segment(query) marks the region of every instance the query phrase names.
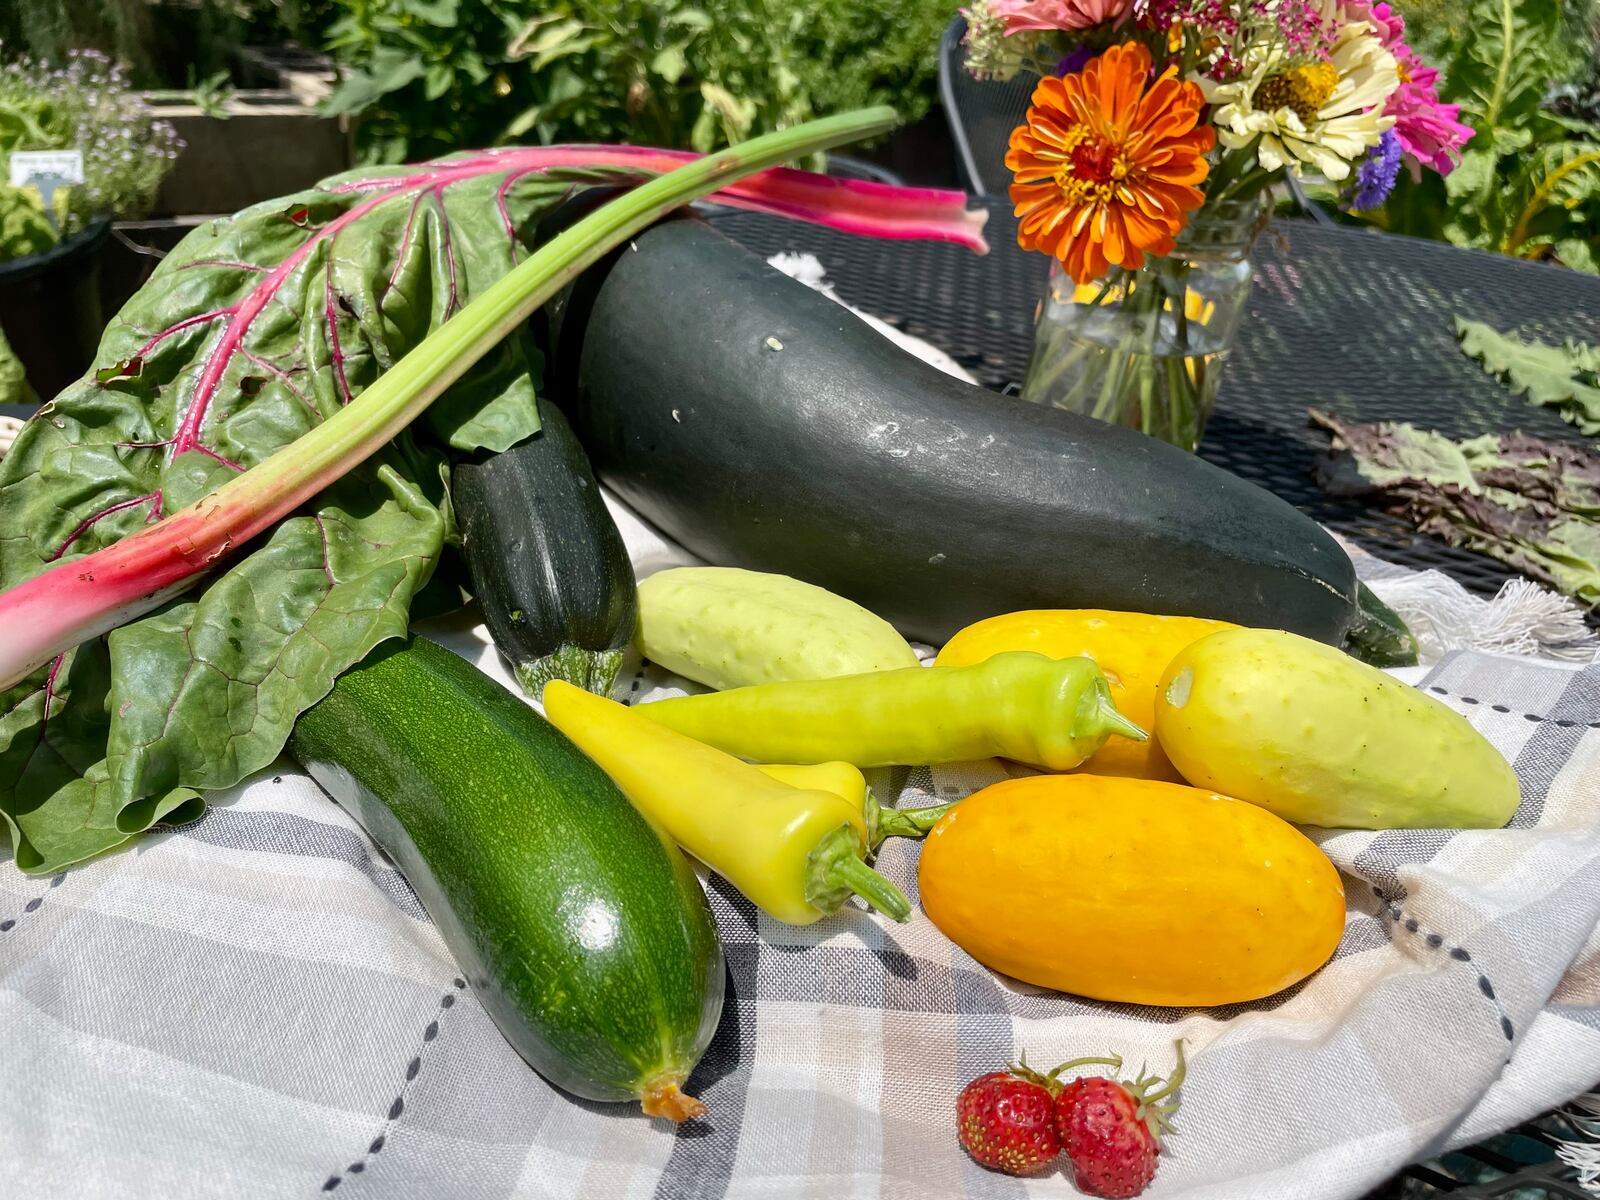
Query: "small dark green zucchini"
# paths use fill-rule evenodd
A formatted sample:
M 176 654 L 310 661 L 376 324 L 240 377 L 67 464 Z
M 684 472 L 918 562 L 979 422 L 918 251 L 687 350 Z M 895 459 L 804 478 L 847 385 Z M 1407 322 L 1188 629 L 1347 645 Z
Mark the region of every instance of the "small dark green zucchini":
M 384 642 L 297 722 L 288 749 L 320 785 L 353 815 L 408 879 L 481 1002 L 511 1045 L 548 1080 L 573 1094 L 597 1101 L 641 1101 L 647 1114 L 675 1119 L 700 1115 L 704 1107 L 680 1090 L 715 1031 L 724 999 L 724 957 L 704 894 L 683 853 L 657 833 L 595 764 L 529 706 L 458 657 L 426 640 Z
M 529 696 L 537 698 L 548 680 L 558 677 L 597 694 L 608 694 L 637 621 L 636 585 L 629 556 L 582 449 L 558 407 L 540 399 L 541 432 L 502 453 L 456 465 L 452 478 L 452 500 L 474 589 L 493 640 Z

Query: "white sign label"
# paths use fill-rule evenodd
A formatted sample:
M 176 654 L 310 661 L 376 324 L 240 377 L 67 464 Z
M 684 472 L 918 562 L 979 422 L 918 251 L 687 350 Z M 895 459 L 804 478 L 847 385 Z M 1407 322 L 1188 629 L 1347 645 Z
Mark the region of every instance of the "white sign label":
M 61 150 L 57 151 L 17 151 L 10 156 L 9 179 L 11 187 L 41 186 L 41 190 L 53 191 L 58 186 L 80 184 L 84 181 L 83 156 L 80 150 Z

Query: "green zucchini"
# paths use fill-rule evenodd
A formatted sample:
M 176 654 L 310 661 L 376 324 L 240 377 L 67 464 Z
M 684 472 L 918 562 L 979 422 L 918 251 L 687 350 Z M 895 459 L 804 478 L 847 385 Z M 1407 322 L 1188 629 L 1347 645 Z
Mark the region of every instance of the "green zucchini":
M 1412 666 L 1418 664 L 1420 649 L 1417 639 L 1401 617 L 1363 583 L 1358 588 L 1359 617 L 1346 636 L 1344 649 L 1362 661 L 1380 668 Z
M 499 454 L 458 464 L 452 474 L 452 501 L 473 586 L 493 640 L 528 695 L 537 698 L 548 680 L 558 677 L 602 696 L 609 692 L 637 622 L 636 586 L 629 555 L 582 449 L 558 407 L 542 399 L 538 403 L 542 427 L 533 437 Z
M 681 851 L 660 836 L 596 765 L 530 707 L 457 656 L 425 640 L 386 642 L 337 682 L 330 695 L 299 718 L 288 749 L 320 785 L 353 815 L 408 879 L 478 997 L 512 1046 L 549 1081 L 578 1096 L 603 1101 L 641 1100 L 647 1113 L 679 1120 L 704 1108 L 679 1090 L 716 1029 L 723 1001 L 724 959 L 704 893 Z
M 915 639 L 938 645 L 969 624 L 997 614 L 1036 608 L 1094 608 L 1211 618 L 1292 631 L 1338 645 L 1358 619 L 1356 576 L 1347 553 L 1314 521 L 1269 493 L 1194 456 L 1129 429 L 1003 396 L 954 380 L 901 350 L 840 307 L 695 220 L 672 220 L 652 228 L 576 288 L 552 337 L 557 369 L 569 382 L 571 421 L 601 480 L 645 519 L 705 562 L 790 575 L 852 599 Z

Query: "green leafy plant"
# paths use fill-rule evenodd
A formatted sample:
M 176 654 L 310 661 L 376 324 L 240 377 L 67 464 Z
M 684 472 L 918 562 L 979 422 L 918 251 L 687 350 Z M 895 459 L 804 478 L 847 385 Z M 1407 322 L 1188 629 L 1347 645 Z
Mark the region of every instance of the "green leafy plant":
M 1562 417 L 1590 435 L 1600 434 L 1600 348 L 1570 339 L 1559 347 L 1500 333 L 1489 325 L 1457 318 L 1456 327 L 1463 351 L 1516 392 L 1533 403 L 1555 407 Z
M 145 99 L 152 103 L 189 103 L 214 120 L 227 121 L 233 116 L 230 106 L 236 93 L 227 71 L 217 71 L 203 78 L 193 75 L 188 86 L 182 89 L 151 89 L 144 92 Z
M 1444 180 L 1427 174 L 1417 182 L 1404 177 L 1378 220 L 1390 230 L 1525 257 L 1554 259 L 1583 271 L 1600 271 L 1600 126 L 1554 111 L 1545 104 L 1563 71 L 1577 70 L 1573 46 L 1586 44 L 1584 17 L 1594 6 L 1558 0 L 1474 0 L 1455 20 L 1455 35 L 1445 51 L 1442 99 L 1462 105 L 1461 119 L 1477 130 L 1458 167 Z
M 37 399 L 26 380 L 23 366 L 6 339 L 3 329 L 0 329 L 0 405 L 31 405 L 37 403 Z M 0 429 L 0 457 L 8 449 L 14 435 L 10 429 Z
M 1448 61 L 1454 51 L 1467 37 L 1481 17 L 1473 3 L 1460 0 L 1392 0 L 1394 6 L 1405 18 L 1410 42 L 1426 61 L 1436 63 Z M 1582 74 L 1588 65 L 1595 21 L 1600 15 L 1600 7 L 1591 0 L 1557 0 L 1565 31 L 1562 45 L 1553 48 L 1554 56 L 1540 67 L 1549 79 L 1561 79 Z
M 826 112 L 870 102 L 892 102 L 915 119 L 930 102 L 937 35 L 950 10 L 933 0 L 914 0 L 915 16 L 856 0 L 823 0 L 813 8 L 764 0 L 338 0 L 342 12 L 329 29 L 327 47 L 342 65 L 345 80 L 328 104 L 332 112 L 362 114 L 362 152 L 371 161 L 397 161 L 469 146 L 517 142 L 621 141 L 707 151 Z
M 466 146 L 516 141 L 631 141 L 704 150 L 741 140 L 755 129 L 772 129 L 804 119 L 812 110 L 788 57 L 787 24 L 804 14 L 758 0 L 697 6 L 673 0 L 563 0 L 555 4 L 502 0 L 464 4 L 456 0 L 344 0 L 344 14 L 330 29 L 328 47 L 347 68 L 344 82 L 329 103 L 332 112 L 363 112 L 363 147 L 370 159 L 395 160 Z
M 48 0 L 10 0 L 0 6 L 0 43 L 12 53 L 24 53 L 44 62 L 62 62 L 72 50 L 93 48 L 128 64 L 142 74 L 150 70 L 154 55 L 156 8 L 145 0 Z
M 948 0 L 903 0 L 895 4 L 872 3 L 867 0 L 811 0 L 806 6 L 810 17 L 800 32 L 797 50 L 798 72 L 817 112 L 841 111 L 868 104 L 891 104 L 908 123 L 924 116 L 936 97 L 939 41 L 944 28 L 951 20 L 953 8 Z
M 183 144 L 170 124 L 152 118 L 130 87 L 126 68 L 96 51 L 71 52 L 64 66 L 53 68 L 27 58 L 0 67 L 0 178 L 6 177 L 10 156 L 16 151 L 77 149 L 83 154 L 83 184 L 55 190 L 48 213 L 39 196 L 0 186 L 0 259 L 36 252 L 103 216 L 136 216 L 147 208 Z

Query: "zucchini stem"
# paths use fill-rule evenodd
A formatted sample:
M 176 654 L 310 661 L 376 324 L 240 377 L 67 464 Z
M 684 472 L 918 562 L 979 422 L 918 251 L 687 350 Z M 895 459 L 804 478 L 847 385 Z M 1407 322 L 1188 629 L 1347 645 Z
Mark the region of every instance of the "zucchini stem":
M 908 920 L 911 912 L 910 902 L 894 884 L 874 870 L 863 860 L 860 834 L 849 824 L 841 826 L 823 838 L 808 857 L 805 884 L 805 899 L 814 907 L 827 915 L 837 911 L 851 895 L 859 895 L 874 908 L 900 923 Z
M 530 661 L 512 663 L 513 671 L 524 693 L 536 700 L 542 696 L 544 686 L 553 679 L 561 679 L 596 695 L 609 696 L 622 662 L 623 651 L 619 649 L 594 651 L 568 643 L 545 657 Z
M 671 1121 L 675 1123 L 704 1116 L 707 1106 L 698 1099 L 682 1092 L 680 1086 L 683 1081 L 681 1075 L 654 1079 L 647 1083 L 641 1097 L 641 1106 L 646 1115 Z

